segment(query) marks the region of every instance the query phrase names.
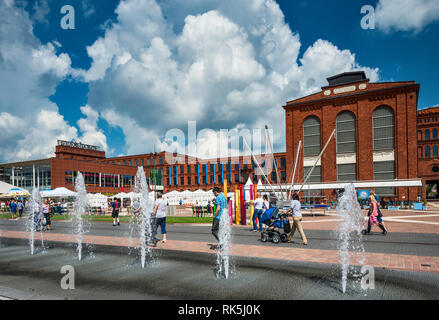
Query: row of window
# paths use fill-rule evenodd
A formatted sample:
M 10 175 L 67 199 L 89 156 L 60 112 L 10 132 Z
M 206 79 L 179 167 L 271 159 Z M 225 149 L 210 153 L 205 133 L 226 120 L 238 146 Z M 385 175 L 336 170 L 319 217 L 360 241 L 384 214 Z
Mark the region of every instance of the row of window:
M 230 172 L 232 167 L 232 171 L 237 171 L 241 170 L 245 171 L 251 169 L 257 169 L 258 165 L 254 162 L 252 162 L 252 165 L 246 164 L 242 164 L 236 163 L 233 167 L 232 163 L 228 163 L 224 165 L 220 164 L 199 165 L 200 171 L 203 173 L 212 172 L 210 173 L 217 172 L 221 172 L 222 167 L 224 172 Z M 168 171 L 169 173 L 169 168 L 173 168 L 172 169 L 173 174 L 185 174 L 185 166 L 186 168 L 186 173 L 189 174 L 191 173 L 191 165 L 184 166 L 184 165 L 177 166 L 168 167 Z M 274 164 L 274 160 L 271 168 L 275 168 L 275 165 L 279 168 L 286 168 L 286 158 L 280 158 L 280 167 L 278 161 Z M 265 167 L 265 160 L 260 165 L 263 170 Z M 195 167 L 195 172 L 197 172 L 197 167 Z
M 433 145 L 435 146 L 425 146 L 425 158 L 436 157 L 438 157 L 438 145 Z M 419 150 L 420 151 L 419 154 L 422 155 L 422 147 L 420 147 Z
M 140 162 L 137 158 L 133 160 L 113 161 L 108 164 L 118 165 L 133 166 L 145 166 L 145 162 L 144 159 L 140 159 Z M 280 158 L 280 167 L 285 169 L 286 165 L 286 158 Z M 240 169 L 247 170 L 251 166 L 247 164 L 243 164 L 243 167 Z M 231 162 L 226 164 L 227 169 L 226 170 L 230 172 Z M 180 172 L 184 174 L 184 167 L 186 166 L 180 165 Z M 191 173 L 191 165 L 187 165 L 187 173 Z M 210 171 L 213 172 L 215 164 L 210 164 Z M 252 160 L 252 169 L 256 168 L 257 164 Z M 239 165 L 237 162 L 234 167 L 235 170 L 239 170 Z M 150 160 L 152 159 L 148 158 L 146 164 L 147 165 L 152 165 Z M 158 159 L 154 158 L 153 165 L 158 165 L 156 160 Z M 160 157 L 160 164 L 163 165 L 163 157 Z M 202 165 L 203 169 L 203 172 L 207 172 L 206 171 L 205 165 Z M 263 167 L 266 166 L 264 162 L 260 165 Z M 279 163 L 277 161 L 276 165 L 279 167 Z M 173 170 L 176 171 L 176 166 Z M 274 166 L 274 160 L 273 162 L 273 168 Z
M 394 113 L 391 107 L 385 106 L 379 106 L 373 113 L 372 118 L 373 140 L 373 151 L 394 150 Z M 343 111 L 336 117 L 336 141 L 337 153 L 352 153 L 356 152 L 356 117 L 351 111 Z M 314 115 L 306 118 L 303 124 L 303 140 L 304 156 L 314 156 L 319 155 L 321 148 L 321 126 L 320 119 Z
M 218 174 L 215 182 L 215 175 L 203 175 L 198 177 L 194 177 L 194 182 L 191 176 L 186 177 L 182 176 L 179 178 L 176 176 L 167 179 L 167 186 L 186 185 L 191 185 L 193 184 L 198 185 L 218 183 L 223 183 L 224 181 L 223 179 L 227 180 L 228 183 L 244 183 L 248 180 L 249 176 L 248 174 L 238 175 L 240 174 L 235 174 L 231 177 L 230 174 L 222 176 Z M 280 175 L 281 182 L 286 182 L 286 172 L 281 170 Z M 271 172 L 271 182 L 277 182 L 277 176 L 275 172 Z M 254 183 L 256 183 L 260 177 L 263 182 L 264 178 L 255 174 L 254 174 L 252 178 Z
M 135 180 L 134 176 L 128 175 L 107 174 L 103 174 L 88 172 L 82 172 L 84 179 L 84 184 L 88 187 L 111 187 L 116 188 L 125 187 L 130 188 L 134 186 Z M 77 171 L 65 171 L 65 181 L 66 185 L 73 185 L 77 176 Z
M 140 159 L 121 160 L 108 162 L 108 164 L 118 165 L 131 166 L 137 166 L 135 167 L 142 166 L 157 165 L 158 163 L 157 164 L 158 160 L 160 165 L 163 165 L 164 163 L 163 157 L 158 158 L 160 159 L 154 158 L 146 158 L 146 162 L 144 158 Z
M 427 118 L 417 119 L 417 123 L 429 123 L 430 121 L 432 122 L 436 122 L 438 121 L 438 117 L 429 117 L 431 118 Z
M 431 130 L 431 133 L 429 129 L 424 130 L 424 140 L 430 140 L 430 139 L 434 140 L 438 139 L 438 130 L 439 129 L 435 128 Z M 418 140 L 421 141 L 422 139 L 422 131 L 419 131 L 418 134 Z

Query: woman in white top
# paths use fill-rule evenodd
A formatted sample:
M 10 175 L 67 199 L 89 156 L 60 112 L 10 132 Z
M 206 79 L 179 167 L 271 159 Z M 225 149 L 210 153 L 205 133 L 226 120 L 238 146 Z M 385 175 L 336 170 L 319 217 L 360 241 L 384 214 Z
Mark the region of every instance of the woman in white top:
M 166 238 L 166 203 L 162 198 L 162 193 L 160 192 L 158 193 L 157 194 L 157 200 L 155 201 L 154 208 L 155 221 L 154 226 L 154 238 L 157 233 L 158 225 L 159 227 L 160 225 L 162 237 L 163 235 L 162 243 L 166 243 L 167 239 Z
M 266 195 L 264 195 L 263 198 L 264 205 L 264 209 L 267 210 L 270 208 L 270 204 L 268 200 L 268 196 Z
M 302 243 L 303 245 L 307 245 L 307 239 L 303 230 L 301 223 L 302 219 L 301 208 L 301 204 L 299 200 L 300 198 L 298 194 L 294 192 L 293 196 L 293 200 L 291 203 L 291 207 L 288 211 L 288 215 L 290 212 L 292 215 L 293 221 L 291 231 L 287 239 L 288 239 L 289 244 L 296 230 L 296 227 L 299 231 L 300 235 L 302 239 Z

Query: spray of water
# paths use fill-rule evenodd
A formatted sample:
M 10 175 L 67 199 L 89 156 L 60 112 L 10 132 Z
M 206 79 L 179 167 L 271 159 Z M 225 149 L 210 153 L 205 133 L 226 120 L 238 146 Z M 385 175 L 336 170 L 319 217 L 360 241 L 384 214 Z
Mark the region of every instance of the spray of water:
M 338 238 L 338 248 L 341 260 L 342 274 L 342 290 L 344 294 L 346 291 L 347 280 L 351 262 L 352 254 L 360 258 L 355 262 L 361 265 L 364 263 L 364 248 L 362 240 L 362 230 L 364 227 L 364 216 L 357 199 L 355 188 L 353 184 L 350 184 L 345 187 L 344 192 L 339 199 L 338 208 L 338 214 L 343 220 L 339 225 L 337 232 Z
M 26 207 L 27 215 L 28 213 L 28 218 L 26 224 L 26 229 L 29 234 L 29 242 L 30 252 L 32 256 L 35 252 L 35 247 L 34 242 L 35 236 L 35 232 L 38 228 L 38 222 L 42 215 L 42 203 L 39 191 L 37 188 L 33 188 L 32 197 Z
M 153 244 L 152 214 L 152 206 L 151 201 L 149 197 L 149 192 L 145 174 L 143 167 L 139 167 L 136 175 L 135 192 L 139 195 L 141 218 L 140 230 L 141 261 L 141 265 L 143 269 L 145 267 L 146 259 L 151 260 L 153 259 L 152 252 L 152 248 L 149 246 Z
M 220 219 L 219 234 L 218 233 L 219 240 L 219 248 L 217 253 L 216 266 L 216 275 L 218 278 L 223 277 L 226 279 L 228 279 L 230 275 L 230 261 L 229 254 L 231 239 L 231 232 L 230 219 L 227 208 L 223 210 L 225 211 L 221 215 Z
M 83 215 L 87 212 L 88 204 L 88 199 L 84 181 L 83 175 L 79 172 L 76 178 L 75 185 L 75 189 L 77 193 L 75 202 L 74 203 L 74 231 L 77 236 L 77 248 L 78 260 L 81 261 L 82 257 L 82 243 L 83 239 L 84 229 Z

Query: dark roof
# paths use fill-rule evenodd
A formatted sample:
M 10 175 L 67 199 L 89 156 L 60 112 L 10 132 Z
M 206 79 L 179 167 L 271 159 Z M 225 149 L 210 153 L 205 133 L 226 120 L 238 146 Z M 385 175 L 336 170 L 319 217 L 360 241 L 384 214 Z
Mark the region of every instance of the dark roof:
M 335 86 L 352 83 L 355 82 L 367 80 L 366 76 L 364 71 L 355 71 L 353 72 L 347 72 L 343 73 L 327 78 L 327 80 L 329 84 L 329 86 Z

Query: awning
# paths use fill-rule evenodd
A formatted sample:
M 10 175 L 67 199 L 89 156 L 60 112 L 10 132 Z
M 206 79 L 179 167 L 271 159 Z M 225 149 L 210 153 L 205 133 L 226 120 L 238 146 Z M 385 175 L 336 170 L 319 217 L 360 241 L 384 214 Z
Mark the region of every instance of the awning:
M 302 191 L 310 190 L 323 189 L 344 189 L 347 184 L 353 183 L 355 188 L 368 188 L 391 187 L 422 187 L 422 180 L 418 179 L 414 179 L 410 180 L 397 180 L 375 181 L 368 181 L 346 182 L 320 183 L 306 184 L 303 189 L 301 184 L 295 184 L 293 188 L 294 191 L 297 191 L 302 188 Z M 258 190 L 273 190 L 280 191 L 277 185 L 261 185 L 263 186 L 258 186 Z M 281 186 L 284 192 L 286 190 L 289 191 L 290 189 L 290 185 L 285 184 Z

